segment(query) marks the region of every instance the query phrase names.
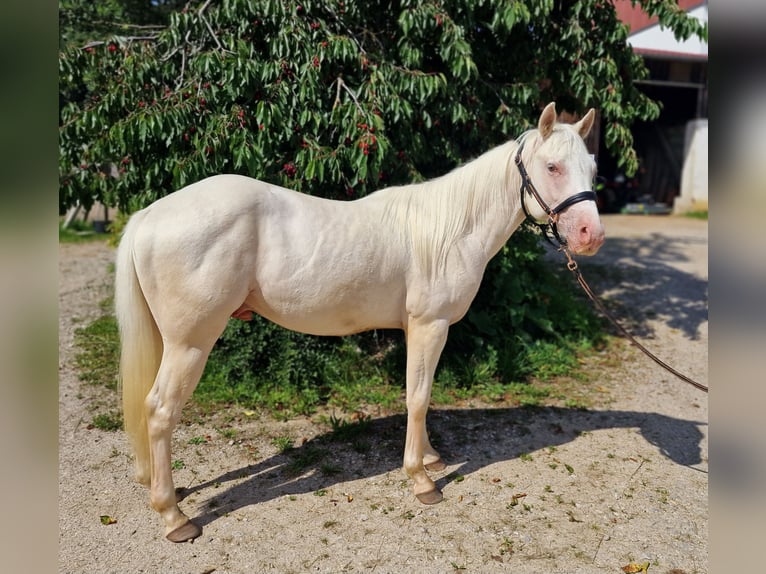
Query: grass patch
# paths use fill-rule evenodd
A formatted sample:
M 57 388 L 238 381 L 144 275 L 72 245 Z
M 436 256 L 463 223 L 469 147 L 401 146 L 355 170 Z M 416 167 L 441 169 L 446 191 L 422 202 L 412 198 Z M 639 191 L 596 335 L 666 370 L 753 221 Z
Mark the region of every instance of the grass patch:
M 74 220 L 67 228 L 63 228 L 63 223 L 59 223 L 59 242 L 64 243 L 79 243 L 91 241 L 108 241 L 111 236 L 109 233 L 97 233 L 91 223 L 78 220 Z
M 119 358 L 119 339 L 117 323 L 114 316 L 107 314 L 98 318 L 86 326 L 76 329 L 74 338 L 78 351 L 75 357 L 75 363 L 79 371 L 80 379 L 91 384 L 100 385 L 116 390 Z
M 112 412 L 99 414 L 93 417 L 92 422 L 92 427 L 105 431 L 116 431 L 122 429 L 123 425 L 123 420 L 121 412 L 116 411 L 110 411 Z
M 360 440 L 369 434 L 371 426 L 371 417 L 367 416 L 363 416 L 354 421 L 348 420 L 331 415 L 326 422 L 330 425 L 332 432 L 332 439 L 335 441 L 341 441 L 352 442 Z
M 703 220 L 708 221 L 708 210 L 700 210 L 698 211 L 693 211 L 685 213 L 684 216 L 690 218 Z
M 293 449 L 293 440 L 289 437 L 276 437 L 272 439 L 272 445 L 277 448 L 278 452 L 283 453 L 288 452 Z

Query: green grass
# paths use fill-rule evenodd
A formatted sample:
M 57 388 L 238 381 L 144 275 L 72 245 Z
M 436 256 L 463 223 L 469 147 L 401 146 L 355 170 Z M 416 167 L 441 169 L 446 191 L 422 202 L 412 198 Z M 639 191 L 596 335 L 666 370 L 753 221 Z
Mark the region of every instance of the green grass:
M 75 330 L 75 344 L 78 348 L 78 352 L 75 357 L 75 363 L 79 371 L 80 379 L 91 384 L 104 386 L 117 390 L 117 376 L 119 357 L 119 340 L 117 324 L 115 317 L 109 314 L 105 314 L 84 327 Z
M 708 210 L 702 210 L 698 211 L 693 211 L 683 214 L 687 217 L 695 219 L 708 220 Z
M 122 429 L 123 424 L 122 413 L 113 410 L 112 412 L 99 414 L 93 417 L 92 422 L 92 426 L 95 428 L 106 431 L 116 431 Z
M 93 227 L 92 223 L 75 220 L 65 230 L 62 223 L 59 224 L 59 242 L 66 243 L 80 243 L 90 241 L 107 241 L 112 236 L 108 233 L 96 233 Z
M 281 437 L 275 437 L 272 439 L 272 443 L 277 449 L 281 453 L 288 452 L 294 448 L 293 441 L 290 437 L 283 436 Z

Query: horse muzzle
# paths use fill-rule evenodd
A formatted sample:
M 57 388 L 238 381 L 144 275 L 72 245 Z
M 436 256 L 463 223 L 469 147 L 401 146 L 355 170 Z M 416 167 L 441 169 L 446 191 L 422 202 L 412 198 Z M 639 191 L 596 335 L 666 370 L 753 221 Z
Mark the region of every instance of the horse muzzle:
M 573 254 L 588 256 L 596 254 L 605 241 L 605 231 L 603 226 L 599 219 L 592 220 L 584 217 L 579 219 L 565 234 L 567 245 Z

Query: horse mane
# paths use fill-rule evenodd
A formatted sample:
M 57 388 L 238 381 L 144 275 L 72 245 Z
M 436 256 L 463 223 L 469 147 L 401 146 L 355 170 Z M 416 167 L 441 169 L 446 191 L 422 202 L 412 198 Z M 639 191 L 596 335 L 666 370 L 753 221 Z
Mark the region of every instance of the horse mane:
M 444 267 L 450 250 L 456 241 L 484 222 L 489 217 L 511 217 L 513 210 L 518 207 L 517 195 L 510 190 L 511 169 L 513 165 L 513 154 L 518 146 L 517 140 L 510 140 L 440 177 L 421 183 L 381 190 L 388 201 L 383 221 L 402 234 L 401 239 L 410 245 L 417 265 L 430 277 L 436 276 Z

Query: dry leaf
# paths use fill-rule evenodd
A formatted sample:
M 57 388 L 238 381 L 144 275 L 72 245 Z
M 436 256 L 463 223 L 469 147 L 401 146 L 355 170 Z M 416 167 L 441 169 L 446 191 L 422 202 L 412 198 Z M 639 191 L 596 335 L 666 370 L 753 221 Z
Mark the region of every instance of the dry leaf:
M 633 574 L 642 573 L 647 574 L 650 563 L 648 562 L 640 563 L 631 563 L 627 565 L 622 567 L 623 572 L 627 574 Z
M 100 520 L 103 525 L 110 525 L 116 523 L 117 521 L 116 519 L 110 516 L 106 515 L 100 515 Z

